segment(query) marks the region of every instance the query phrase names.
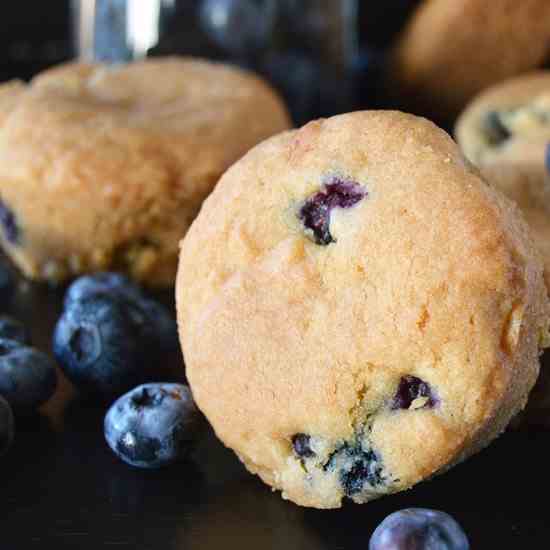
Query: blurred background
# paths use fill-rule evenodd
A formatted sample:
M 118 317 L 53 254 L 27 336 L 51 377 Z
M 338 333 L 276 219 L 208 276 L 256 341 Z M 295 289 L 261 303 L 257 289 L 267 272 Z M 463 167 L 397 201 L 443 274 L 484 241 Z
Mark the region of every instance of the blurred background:
M 381 91 L 381 78 L 385 52 L 418 0 L 387 0 L 376 2 L 357 0 L 59 0 L 44 2 L 23 0 L 10 3 L 0 22 L 0 81 L 15 78 L 28 79 L 47 67 L 76 57 L 114 62 L 120 62 L 150 56 L 172 54 L 190 54 L 234 63 L 262 74 L 278 88 L 289 104 L 296 123 L 300 124 L 312 118 L 365 107 L 388 106 Z
M 30 78 L 37 72 L 49 66 L 69 59 L 76 54 L 72 38 L 70 0 L 56 0 L 52 2 L 13 2 L 3 6 L 5 10 L 3 16 L 0 20 L 0 80 L 5 80 L 13 78 Z

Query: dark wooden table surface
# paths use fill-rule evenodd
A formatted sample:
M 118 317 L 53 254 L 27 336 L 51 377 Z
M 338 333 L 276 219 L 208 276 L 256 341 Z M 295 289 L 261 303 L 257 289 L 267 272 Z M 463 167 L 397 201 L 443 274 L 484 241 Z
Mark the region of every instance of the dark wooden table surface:
M 300 508 L 282 499 L 245 471 L 235 456 L 218 442 L 212 433 L 206 434 L 190 461 L 159 471 L 143 471 L 131 468 L 118 460 L 106 446 L 101 429 L 105 407 L 80 400 L 67 382 L 62 379 L 57 396 L 35 417 L 18 420 L 15 444 L 7 456 L 0 460 L 0 550 L 55 549 L 210 550 L 330 550 L 367 549 L 370 534 L 384 516 L 400 508 L 412 506 L 432 507 L 451 513 L 465 528 L 474 549 L 550 549 L 550 523 L 545 498 L 550 492 L 550 433 L 539 430 L 507 432 L 487 450 L 449 472 L 406 493 L 385 498 L 364 506 L 349 505 L 340 510 L 324 511 Z M 59 313 L 62 291 L 21 283 L 9 311 L 29 325 L 36 346 L 49 351 L 52 328 Z

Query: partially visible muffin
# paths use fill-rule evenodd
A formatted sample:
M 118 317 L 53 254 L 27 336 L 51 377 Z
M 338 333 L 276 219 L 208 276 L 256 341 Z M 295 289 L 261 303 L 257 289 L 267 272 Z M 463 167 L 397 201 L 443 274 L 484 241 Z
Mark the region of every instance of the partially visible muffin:
M 542 66 L 550 60 L 550 1 L 540 0 L 424 0 L 400 36 L 392 58 L 392 79 L 402 99 L 408 102 L 411 107 L 444 121 L 450 121 L 478 93 L 489 86 L 505 79 Z
M 196 59 L 175 57 L 146 60 L 126 65 L 68 64 L 41 73 L 28 85 L 14 81 L 0 86 L 0 242 L 10 257 L 31 278 L 58 281 L 83 272 L 113 269 L 123 271 L 143 283 L 162 286 L 174 284 L 179 242 L 222 173 L 256 143 L 291 126 L 287 111 L 273 90 L 260 79 L 239 69 Z
M 225 173 L 182 242 L 176 293 L 180 338 L 194 398 L 222 441 L 236 452 L 247 468 L 289 499 L 303 506 L 338 508 L 346 497 L 360 504 L 405 489 L 448 468 L 488 444 L 524 406 L 538 374 L 540 348 L 548 343 L 549 304 L 542 276 L 542 263 L 516 206 L 490 186 L 469 166 L 449 136 L 428 121 L 399 112 L 356 112 L 310 123 L 299 130 L 283 133 L 258 145 Z
M 456 138 L 466 156 L 479 167 L 486 178 L 501 191 L 518 204 L 532 229 L 532 234 L 542 255 L 545 266 L 545 276 L 547 285 L 550 290 L 550 178 L 547 153 L 550 142 L 550 71 L 540 71 L 514 78 L 488 89 L 473 100 L 459 117 L 455 129 Z
M 474 163 L 481 166 L 509 158 L 514 162 L 521 162 L 527 164 L 535 164 L 542 168 L 544 164 L 544 154 L 540 155 L 540 145 L 550 141 L 550 71 L 535 71 L 500 83 L 485 90 L 474 98 L 466 107 L 457 120 L 455 128 L 455 136 L 466 156 Z M 533 151 L 529 151 L 528 143 L 534 143 Z
M 550 71 L 538 71 L 506 81 L 487 90 L 472 101 L 458 119 L 455 134 L 462 149 L 472 162 L 478 165 L 486 179 L 496 188 L 515 202 L 521 209 L 530 227 L 533 240 L 542 256 L 546 287 L 550 292 Z M 550 358 L 547 351 L 542 358 L 542 372 L 530 397 L 526 414 L 521 419 L 530 423 L 550 424 L 550 381 L 549 368 Z

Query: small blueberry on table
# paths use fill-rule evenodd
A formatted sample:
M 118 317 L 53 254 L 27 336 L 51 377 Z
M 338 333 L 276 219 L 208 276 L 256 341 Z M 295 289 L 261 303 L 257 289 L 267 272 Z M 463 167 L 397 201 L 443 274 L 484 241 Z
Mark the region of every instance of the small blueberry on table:
M 46 354 L 36 349 L 27 346 L 16 340 L 0 339 L 0 395 L 4 397 L 16 412 L 31 412 L 44 403 L 53 395 L 57 386 L 57 375 L 55 365 L 51 358 Z
M 369 550 L 469 550 L 470 546 L 467 537 L 458 523 L 449 515 L 440 511 L 421 508 L 411 508 L 395 512 L 386 517 L 373 533 L 369 545 Z
M 166 307 L 149 297 L 139 288 L 122 275 L 115 273 L 101 273 L 80 277 L 69 288 L 64 299 L 64 310 L 55 328 L 53 340 L 54 353 L 68 378 L 82 391 L 110 397 L 120 395 L 139 384 L 154 380 L 167 354 L 179 349 L 176 323 Z
M 130 465 L 142 468 L 158 468 L 184 459 L 191 449 L 202 427 L 202 418 L 194 402 L 189 388 L 181 384 L 171 384 L 156 383 L 142 385 L 122 396 L 113 404 L 105 416 L 104 431 L 107 443 L 117 456 Z

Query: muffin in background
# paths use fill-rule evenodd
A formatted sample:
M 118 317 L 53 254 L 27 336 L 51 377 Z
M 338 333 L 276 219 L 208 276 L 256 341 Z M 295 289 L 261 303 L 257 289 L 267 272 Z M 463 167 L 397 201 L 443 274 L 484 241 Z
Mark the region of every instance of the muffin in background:
M 531 228 L 533 237 L 542 255 L 545 267 L 545 278 L 547 286 L 550 290 L 550 191 L 547 153 L 550 142 L 550 71 L 537 71 L 513 78 L 489 88 L 477 96 L 460 115 L 455 126 L 455 136 L 466 157 L 481 170 L 487 180 L 516 203 L 521 209 Z
M 407 106 L 415 112 L 430 116 L 440 122 L 449 123 L 474 96 L 485 88 L 508 78 L 543 66 L 550 58 L 550 2 L 543 0 L 424 0 L 410 19 L 398 39 L 391 57 L 391 73 L 392 89 Z
M 112 269 L 122 271 L 147 285 L 166 286 L 174 283 L 179 242 L 222 173 L 254 144 L 291 126 L 286 109 L 272 89 L 258 77 L 236 68 L 198 59 L 173 57 L 147 60 L 119 66 L 74 63 L 60 66 L 37 75 L 29 85 L 14 81 L 0 86 L 0 244 L 28 278 L 57 281 L 82 273 Z
M 546 287 L 550 290 L 550 71 L 537 71 L 505 81 L 482 92 L 470 103 L 458 118 L 455 129 L 455 136 L 465 155 L 478 166 L 488 182 L 515 202 L 523 214 L 530 227 L 532 238 L 542 257 Z M 517 422 L 550 425 L 550 380 L 549 371 L 550 355 L 546 351 L 541 358 L 542 365 L 541 374 L 531 395 L 526 411 Z

